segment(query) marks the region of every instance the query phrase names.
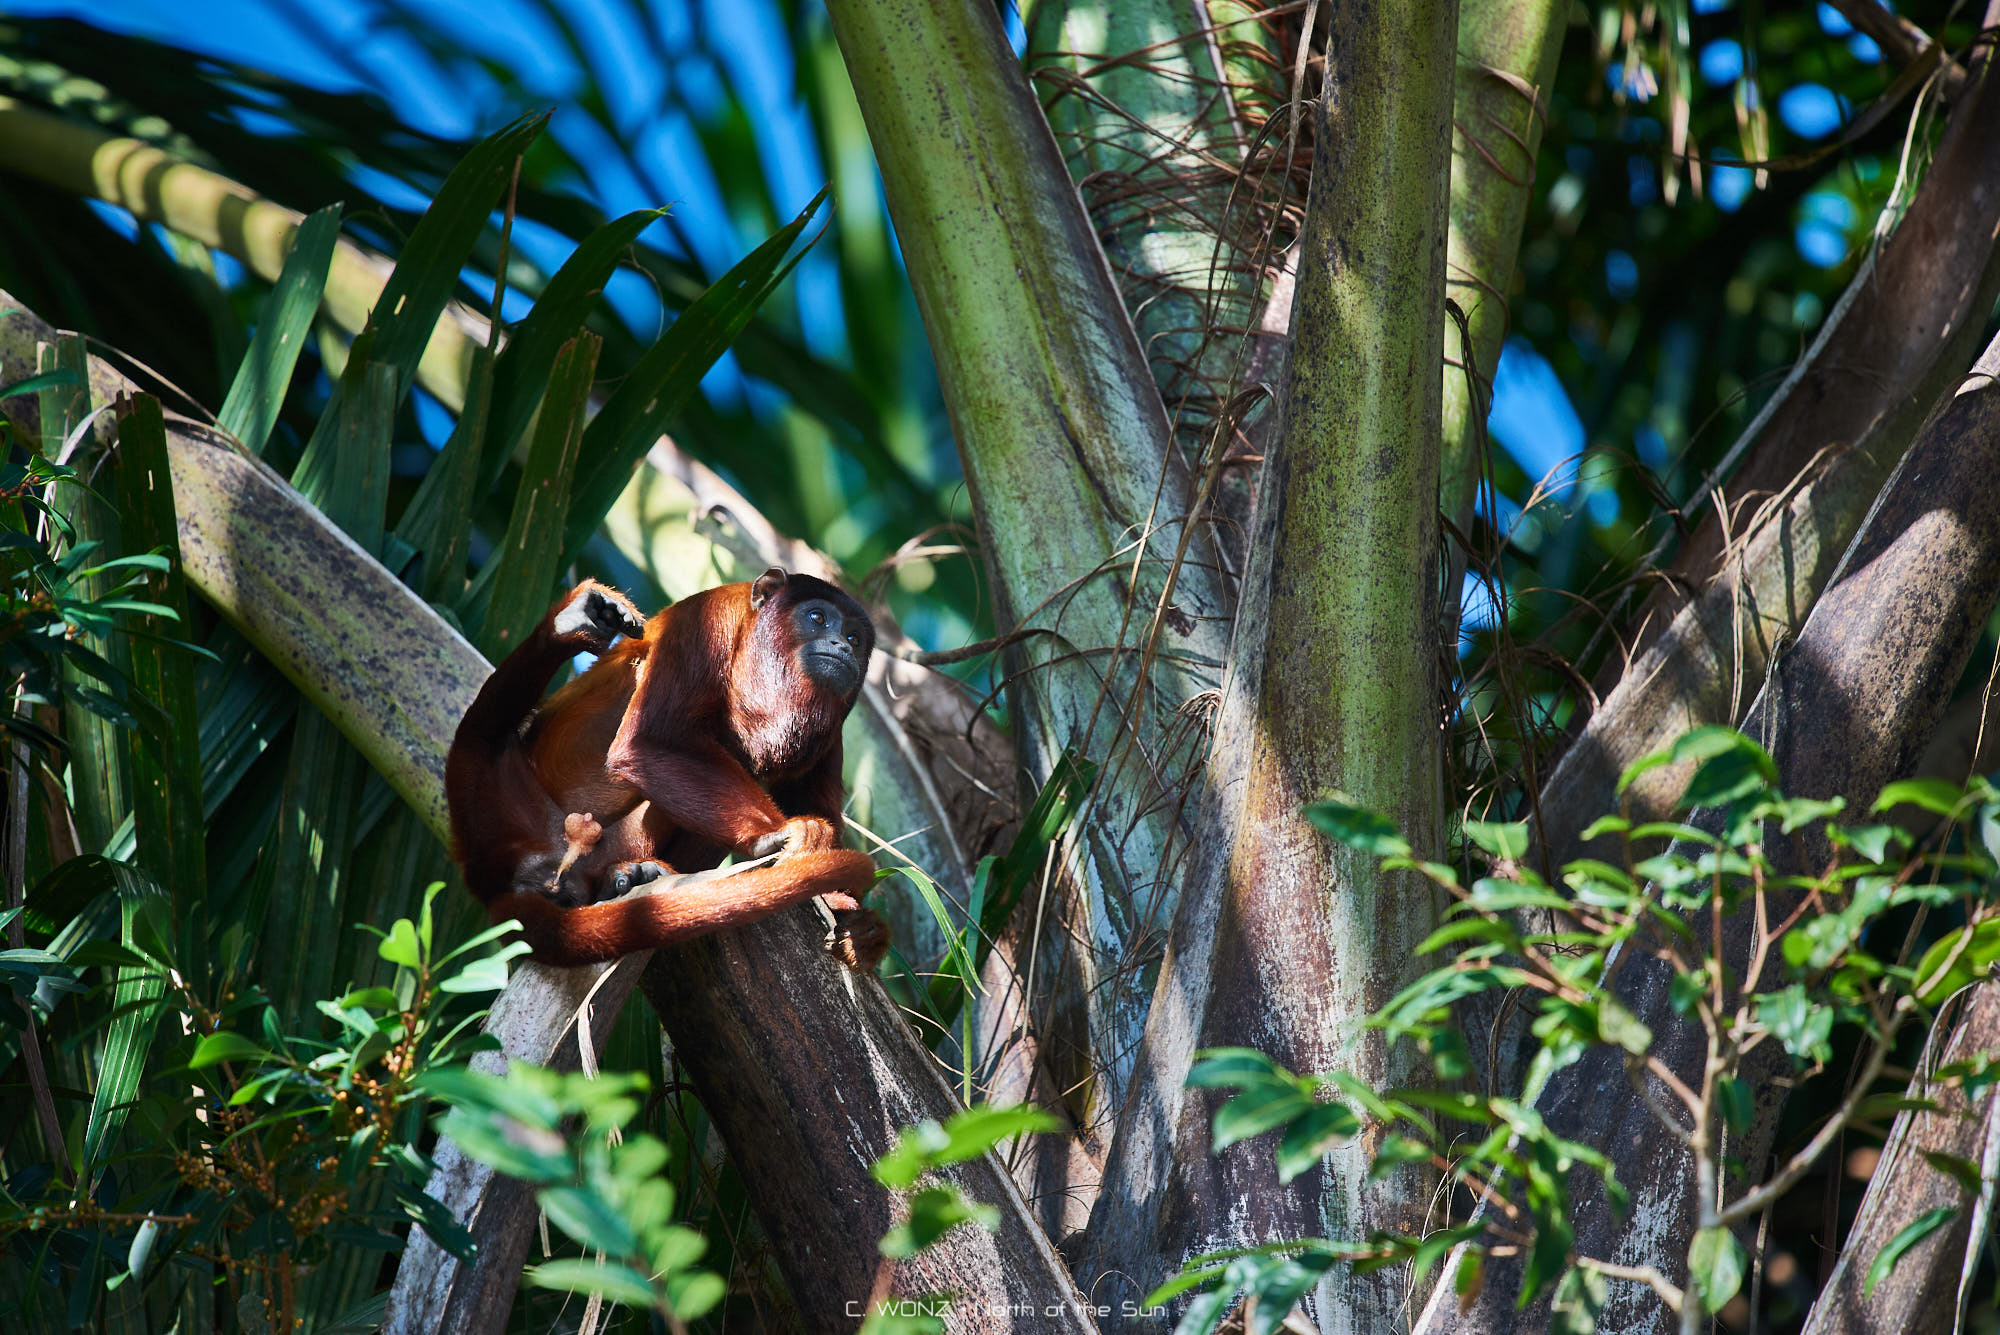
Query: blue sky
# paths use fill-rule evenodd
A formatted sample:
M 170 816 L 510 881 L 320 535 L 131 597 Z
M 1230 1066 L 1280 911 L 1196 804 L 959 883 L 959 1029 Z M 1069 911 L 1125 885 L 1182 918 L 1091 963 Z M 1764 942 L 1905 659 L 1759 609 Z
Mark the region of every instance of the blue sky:
M 763 238 L 751 220 L 733 219 L 695 144 L 688 114 L 722 89 L 709 55 L 727 64 L 730 80 L 758 105 L 755 142 L 779 208 L 789 215 L 803 208 L 827 178 L 805 108 L 795 95 L 790 46 L 773 0 L 697 0 L 707 40 L 696 44 L 681 5 L 654 6 L 645 16 L 673 63 L 662 69 L 620 39 L 634 12 L 580 0 L 563 4 L 620 135 L 637 146 L 637 176 L 601 125 L 565 103 L 585 79 L 576 57 L 536 8 L 510 0 L 483 0 L 477 5 L 418 0 L 411 8 L 473 53 L 491 57 L 517 72 L 532 93 L 556 109 L 550 132 L 590 170 L 593 200 L 610 215 L 671 202 L 677 226 L 656 228 L 647 239 L 678 252 L 677 234 L 706 272 L 716 276 Z M 495 127 L 490 81 L 474 66 L 441 69 L 428 51 L 381 18 L 384 9 L 370 0 L 309 4 L 269 0 L 212 0 L 191 25 L 186 6 L 161 0 L 14 0 L 17 14 L 62 14 L 176 44 L 332 91 L 376 91 L 410 125 L 438 135 L 464 139 Z M 1549 364 L 1523 341 L 1513 340 L 1496 368 L 1492 435 L 1531 478 L 1554 475 L 1551 497 L 1567 507 L 1575 496 L 1584 429 Z M 818 352 L 837 356 L 844 334 L 832 254 L 809 256 L 795 286 L 803 334 Z M 659 313 L 649 286 L 635 275 L 624 275 L 607 293 L 641 329 Z M 552 232 L 522 224 L 516 236 L 523 253 L 546 270 L 561 262 L 567 242 Z M 724 361 L 704 384 L 713 397 L 727 402 L 745 391 L 732 363 Z M 370 176 L 365 185 L 395 202 L 416 202 L 393 181 Z M 447 425 L 426 421 L 427 434 Z

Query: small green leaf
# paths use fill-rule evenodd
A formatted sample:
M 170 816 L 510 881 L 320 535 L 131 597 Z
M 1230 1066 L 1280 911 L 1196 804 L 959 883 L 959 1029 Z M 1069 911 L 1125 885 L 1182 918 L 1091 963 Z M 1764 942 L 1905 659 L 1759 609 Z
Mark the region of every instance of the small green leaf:
M 666 1281 L 670 1305 L 676 1316 L 684 1320 L 693 1320 L 709 1312 L 726 1297 L 727 1287 L 721 1276 L 710 1272 L 672 1274 Z
M 1307 806 L 1305 814 L 1315 827 L 1337 841 L 1364 853 L 1380 856 L 1411 856 L 1412 846 L 1399 835 L 1394 824 L 1387 817 L 1337 799 L 1330 799 Z
M 1895 826 L 1883 824 L 1864 826 L 1836 826 L 1836 840 L 1845 842 L 1856 849 L 1867 861 L 1880 863 L 1887 858 L 1889 841 L 1902 833 Z
M 1792 1056 L 1815 1063 L 1825 1062 L 1831 1057 L 1830 1038 L 1834 1015 L 1830 1006 L 1812 1003 L 1802 985 L 1795 984 L 1778 993 L 1761 994 L 1756 998 L 1758 1022 L 1770 1030 Z
M 1905 802 L 1941 816 L 1951 817 L 1968 796 L 1962 786 L 1937 778 L 1918 778 L 1893 782 L 1884 786 L 1870 810 L 1879 814 Z
M 1579 837 L 1581 842 L 1586 844 L 1606 835 L 1628 832 L 1632 826 L 1631 821 L 1623 817 L 1612 815 L 1607 815 L 1598 818 L 1587 827 Z
M 1989 918 L 1948 934 L 1932 945 L 1921 958 L 1916 968 L 1918 999 L 1928 1005 L 1935 1005 L 1976 979 L 1985 976 L 2000 959 L 2000 918 Z
M 1528 822 L 1491 822 L 1468 820 L 1463 823 L 1463 831 L 1467 839 L 1496 859 L 1517 861 L 1526 855 L 1529 844 Z
M 1352 1138 L 1360 1130 L 1360 1121 L 1345 1105 L 1337 1102 L 1315 1103 L 1311 1109 L 1291 1122 L 1281 1139 L 1277 1152 L 1277 1165 L 1281 1182 L 1289 1182 L 1318 1163 L 1328 1151 Z
M 1975 1193 L 1980 1190 L 1982 1181 L 1979 1165 L 1968 1158 L 1937 1151 L 1925 1151 L 1922 1158 L 1935 1169 L 1951 1177 L 1968 1192 Z
M 1593 1335 L 1608 1303 L 1609 1291 L 1608 1280 L 1600 1273 L 1580 1266 L 1567 1271 L 1559 1283 L 1551 1303 L 1548 1335 Z
M 1289 1122 L 1316 1106 L 1311 1098 L 1291 1085 L 1271 1083 L 1250 1088 L 1228 1102 L 1214 1115 L 1212 1148 L 1216 1151 Z
M 1732 1232 L 1725 1227 L 1698 1230 L 1689 1250 L 1689 1263 L 1692 1286 L 1700 1301 L 1702 1310 L 1707 1313 L 1716 1313 L 1739 1291 L 1745 1272 L 1746 1252 Z
M 505 957 L 487 956 L 473 960 L 457 973 L 439 982 L 438 988 L 441 992 L 457 994 L 497 991 L 504 989 L 508 981 L 508 971 Z
M 601 1264 L 595 1261 L 578 1258 L 550 1261 L 525 1271 L 523 1281 L 531 1286 L 598 1295 L 618 1304 L 641 1311 L 652 1309 L 656 1301 L 655 1291 L 643 1275 L 623 1264 Z
M 970 1201 L 953 1187 L 937 1186 L 918 1191 L 911 1199 L 908 1219 L 890 1229 L 877 1244 L 882 1255 L 894 1260 L 906 1259 L 934 1242 L 946 1232 L 963 1223 L 976 1223 L 990 1231 L 998 1228 L 1000 1216 L 997 1209 Z
M 273 1053 L 237 1034 L 229 1032 L 219 1032 L 204 1036 L 198 1043 L 189 1064 L 192 1069 L 201 1069 L 224 1062 L 245 1061 L 263 1061 L 272 1059 Z
M 142 1221 L 136 1231 L 127 1252 L 127 1272 L 135 1282 L 143 1279 L 158 1232 L 158 1224 L 156 1220 L 149 1218 Z
M 1030 1103 L 999 1107 L 981 1105 L 966 1109 L 950 1117 L 944 1124 L 946 1143 L 929 1157 L 932 1167 L 976 1158 L 1002 1142 L 1024 1134 L 1057 1131 L 1061 1124 L 1050 1113 Z
M 626 1220 L 596 1193 L 584 1187 L 548 1187 L 537 1193 L 536 1199 L 549 1219 L 571 1237 L 589 1249 L 603 1252 L 613 1256 L 629 1256 L 638 1250 L 638 1244 Z
M 1644 1056 L 1651 1048 L 1653 1037 L 1651 1030 L 1628 1009 L 1607 992 L 1600 998 L 1598 1020 L 1599 1033 L 1604 1040 L 1634 1055 Z
M 1672 751 L 1676 764 L 1692 759 L 1701 761 L 1687 787 L 1675 804 L 1681 810 L 1724 806 L 1764 792 L 1777 782 L 1777 767 L 1767 751 L 1756 742 L 1733 729 L 1714 726 L 1694 729 L 1677 741 Z
M 1724 1076 L 1717 1079 L 1716 1090 L 1726 1126 L 1734 1134 L 1741 1135 L 1749 1132 L 1754 1111 L 1752 1090 L 1748 1082 L 1732 1076 Z
M 1201 1050 L 1195 1054 L 1195 1062 L 1184 1084 L 1192 1088 L 1239 1088 L 1272 1080 L 1289 1080 L 1290 1074 L 1266 1054 L 1256 1049 L 1236 1047 Z
M 421 967 L 421 956 L 414 925 L 409 919 L 397 919 L 389 934 L 378 946 L 378 955 L 388 962 L 413 969 Z
M 1902 1229 L 1881 1249 L 1870 1266 L 1864 1284 L 1864 1297 L 1870 1297 L 1877 1285 L 1891 1274 L 1903 1256 L 1913 1247 L 1956 1215 L 1958 1207 L 1948 1206 L 1933 1209 L 1920 1216 Z

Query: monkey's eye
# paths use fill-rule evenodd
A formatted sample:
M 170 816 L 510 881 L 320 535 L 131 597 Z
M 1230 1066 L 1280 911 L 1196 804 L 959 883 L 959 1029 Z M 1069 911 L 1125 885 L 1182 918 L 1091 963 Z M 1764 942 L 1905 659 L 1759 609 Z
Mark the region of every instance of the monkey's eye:
M 823 624 L 825 620 L 824 614 L 819 609 L 809 609 L 808 616 L 811 621 L 816 624 Z

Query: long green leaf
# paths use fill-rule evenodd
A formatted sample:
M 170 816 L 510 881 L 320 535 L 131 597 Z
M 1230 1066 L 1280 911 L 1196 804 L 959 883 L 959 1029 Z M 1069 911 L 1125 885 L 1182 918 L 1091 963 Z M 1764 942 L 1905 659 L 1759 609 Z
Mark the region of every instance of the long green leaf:
M 480 488 L 481 495 L 492 488 L 543 397 L 559 349 L 578 331 L 601 300 L 602 289 L 616 264 L 644 229 L 666 214 L 665 208 L 632 212 L 593 231 L 555 273 L 506 344 L 495 366 L 493 395 Z
M 298 1015 L 335 986 L 339 940 L 355 914 L 348 900 L 351 849 L 359 826 L 364 762 L 323 710 L 303 711 L 295 727 L 274 849 L 259 867 L 252 893 L 253 922 L 262 918 L 265 976 L 283 1015 Z M 358 353 L 296 471 L 310 475 L 323 512 L 370 552 L 380 547 L 397 384 L 393 367 L 372 357 L 366 339 L 357 341 Z
M 472 600 L 488 602 L 484 616 L 468 613 L 467 622 L 481 627 L 477 643 L 487 656 L 497 663 L 545 613 L 560 559 L 563 524 L 585 428 L 590 388 L 601 342 L 585 330 L 565 345 L 555 362 L 543 408 L 502 547 L 481 571 Z
M 117 1015 L 109 1027 L 85 1131 L 81 1161 L 83 1180 L 89 1182 L 102 1155 L 115 1140 L 139 1088 L 145 1060 L 161 1011 L 154 1003 L 164 994 L 164 981 L 154 971 L 136 966 L 120 966 L 113 994 L 113 1008 Z M 121 944 L 130 949 L 137 943 L 141 915 L 146 898 L 166 899 L 165 894 L 153 880 L 129 864 L 102 861 L 94 865 L 111 880 L 118 896 L 121 916 Z
M 422 593 L 432 603 L 454 602 L 464 592 L 466 555 L 469 545 L 476 482 L 488 427 L 493 389 L 494 359 L 485 347 L 474 351 L 465 407 L 440 455 L 433 461 L 397 525 L 395 536 L 423 553 Z
M 120 412 L 117 487 L 122 537 L 130 552 L 163 550 L 169 558 L 169 569 L 148 572 L 143 597 L 171 611 L 173 617 L 147 616 L 140 619 L 141 635 L 130 638 L 129 651 L 135 688 L 160 706 L 170 723 L 163 733 L 143 738 L 136 734 L 126 735 L 138 864 L 171 895 L 191 948 L 182 952 L 181 966 L 200 986 L 205 973 L 207 944 L 205 842 L 198 729 L 186 725 L 198 717 L 194 652 L 173 642 L 188 627 L 189 601 L 180 569 L 176 512 L 163 415 L 157 398 L 143 395 L 124 404 Z
M 70 747 L 72 811 L 83 850 L 99 853 L 108 847 L 129 808 L 128 779 L 118 725 L 82 704 L 79 693 L 116 685 L 116 677 L 123 672 L 123 641 L 102 635 L 78 634 L 64 657 L 65 696 L 65 735 Z M 53 458 L 93 412 L 86 350 L 80 337 L 64 336 L 56 342 L 55 369 L 73 372 L 74 385 L 42 392 L 44 451 Z M 56 505 L 66 513 L 71 532 L 70 552 L 94 542 L 104 551 L 120 550 L 115 507 L 96 493 L 79 487 L 56 487 Z M 80 579 L 78 591 L 86 596 L 103 591 L 114 581 L 109 575 Z
M 547 121 L 547 113 L 523 117 L 477 144 L 454 168 L 404 246 L 370 318 L 379 335 L 374 356 L 395 370 L 399 386 L 406 390 L 480 234 L 512 178 L 516 163 Z
M 674 321 L 658 342 L 646 352 L 586 431 L 567 524 L 562 565 L 572 563 L 623 489 L 633 471 L 683 403 L 697 391 L 701 379 L 802 255 L 787 255 L 825 198 L 823 190 L 799 215 L 731 269 Z
M 218 417 L 218 425 L 254 453 L 261 454 L 281 410 L 287 388 L 319 305 L 339 233 L 341 206 L 335 203 L 312 214 L 299 227 L 279 278 L 261 306 L 256 329 Z

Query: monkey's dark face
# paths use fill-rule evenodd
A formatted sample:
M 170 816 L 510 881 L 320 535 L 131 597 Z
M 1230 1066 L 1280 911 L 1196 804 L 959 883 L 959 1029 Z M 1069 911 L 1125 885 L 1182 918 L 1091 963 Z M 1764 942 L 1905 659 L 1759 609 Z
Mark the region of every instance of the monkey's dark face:
M 792 605 L 788 617 L 798 663 L 807 676 L 820 688 L 843 697 L 850 697 L 860 688 L 874 640 L 873 626 L 858 606 L 843 607 L 831 599 L 812 597 Z

